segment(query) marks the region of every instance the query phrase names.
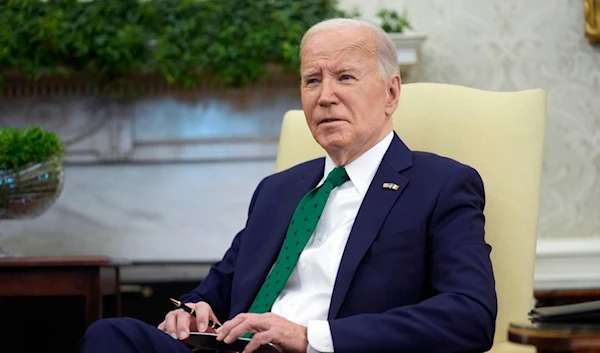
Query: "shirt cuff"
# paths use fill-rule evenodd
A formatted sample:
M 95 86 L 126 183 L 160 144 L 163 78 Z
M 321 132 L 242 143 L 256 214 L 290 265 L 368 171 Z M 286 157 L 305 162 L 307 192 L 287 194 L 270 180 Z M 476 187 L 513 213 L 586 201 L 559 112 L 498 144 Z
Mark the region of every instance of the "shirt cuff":
M 308 342 L 307 353 L 334 353 L 334 348 L 330 328 L 328 321 L 324 320 L 312 320 L 308 322 L 307 329 L 307 336 Z

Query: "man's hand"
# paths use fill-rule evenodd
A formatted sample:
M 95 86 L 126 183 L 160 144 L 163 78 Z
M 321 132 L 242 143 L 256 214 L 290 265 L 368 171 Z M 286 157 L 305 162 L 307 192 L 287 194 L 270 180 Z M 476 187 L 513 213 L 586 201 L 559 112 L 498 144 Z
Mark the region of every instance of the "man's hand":
M 195 318 L 191 315 L 182 309 L 177 309 L 169 312 L 166 316 L 164 321 L 158 325 L 158 329 L 159 329 L 171 335 L 175 339 L 184 340 L 189 337 L 190 331 L 205 332 L 215 333 L 213 329 L 208 327 L 208 322 L 209 318 L 215 322 L 219 323 L 210 306 L 205 302 L 197 302 L 184 304 L 195 309 Z
M 308 344 L 307 335 L 307 327 L 296 324 L 282 317 L 272 313 L 258 314 L 243 313 L 238 315 L 231 320 L 224 323 L 221 328 L 217 329 L 217 340 L 221 340 L 228 344 L 232 343 L 247 332 L 251 332 L 255 333 L 243 352 L 248 353 L 253 352 L 262 345 L 271 343 L 278 349 L 283 352 L 290 353 L 306 353 Z

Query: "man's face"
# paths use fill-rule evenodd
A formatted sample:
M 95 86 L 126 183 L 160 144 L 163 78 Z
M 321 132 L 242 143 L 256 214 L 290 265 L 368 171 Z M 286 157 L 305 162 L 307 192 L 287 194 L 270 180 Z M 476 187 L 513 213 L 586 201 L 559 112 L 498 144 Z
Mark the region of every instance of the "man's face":
M 301 95 L 303 107 L 309 127 L 316 141 L 331 154 L 346 154 L 345 160 L 351 160 L 357 157 L 375 144 L 391 130 L 391 115 L 397 107 L 400 84 L 398 74 L 390 79 L 382 79 L 379 73 L 379 63 L 377 59 L 377 42 L 373 32 L 360 28 L 344 29 L 332 29 L 319 32 L 307 38 L 301 54 Z M 392 91 L 394 86 L 398 86 L 396 92 Z

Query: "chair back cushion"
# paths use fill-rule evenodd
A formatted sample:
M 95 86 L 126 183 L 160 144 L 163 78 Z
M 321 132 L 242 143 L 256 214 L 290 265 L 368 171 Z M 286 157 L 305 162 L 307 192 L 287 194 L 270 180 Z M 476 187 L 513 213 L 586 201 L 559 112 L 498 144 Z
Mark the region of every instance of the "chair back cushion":
M 427 151 L 452 158 L 476 169 L 483 178 L 486 195 L 486 240 L 492 247 L 492 258 L 499 304 L 495 342 L 506 341 L 506 331 L 510 321 L 527 320 L 527 313 L 531 309 L 533 297 L 533 282 L 546 117 L 546 93 L 540 89 L 516 92 L 493 92 L 446 84 L 422 83 L 402 85 L 399 107 L 394 115 L 394 129 L 411 150 Z M 324 151 L 313 139 L 302 111 L 297 110 L 287 112 L 284 117 L 276 166 L 277 172 L 302 162 L 325 155 Z

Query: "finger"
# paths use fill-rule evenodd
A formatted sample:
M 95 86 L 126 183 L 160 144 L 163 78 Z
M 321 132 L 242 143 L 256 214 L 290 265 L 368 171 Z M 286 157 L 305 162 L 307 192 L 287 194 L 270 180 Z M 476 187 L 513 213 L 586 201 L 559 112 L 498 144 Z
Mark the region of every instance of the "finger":
M 195 304 L 196 316 L 195 321 L 198 332 L 206 332 L 208 325 L 208 321 L 209 317 L 213 316 L 211 307 L 207 303 L 203 302 L 199 302 Z
M 165 332 L 171 335 L 174 339 L 178 339 L 176 332 L 177 326 L 176 328 L 177 322 L 177 312 L 180 311 L 184 311 L 180 309 L 178 309 L 168 313 L 165 319 L 166 326 L 166 330 Z
M 252 333 L 260 332 L 268 330 L 268 325 L 265 324 L 265 319 L 263 315 L 254 315 L 245 315 L 244 320 L 239 324 L 231 329 L 228 334 L 223 340 L 225 343 L 230 344 L 232 343 L 247 332 L 254 332 Z
M 266 332 L 261 332 L 254 334 L 251 340 L 246 346 L 243 351 L 243 353 L 251 353 L 255 351 L 260 348 L 261 345 L 264 345 L 270 343 L 273 338 L 273 331 L 264 331 Z
M 185 339 L 189 336 L 191 316 L 190 314 L 182 310 L 177 310 L 177 317 L 176 330 L 175 332 L 180 340 L 184 340 Z
M 238 314 L 237 316 L 230 320 L 225 322 L 221 327 L 216 330 L 217 334 L 217 340 L 223 340 L 227 337 L 228 337 L 232 329 L 242 324 L 250 314 L 245 314 L 241 313 L 243 314 Z
M 164 319 L 163 322 L 160 323 L 157 327 L 159 330 L 167 332 L 166 331 L 166 322 Z

